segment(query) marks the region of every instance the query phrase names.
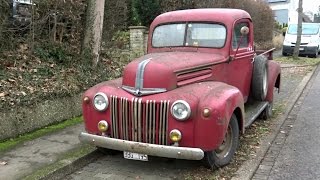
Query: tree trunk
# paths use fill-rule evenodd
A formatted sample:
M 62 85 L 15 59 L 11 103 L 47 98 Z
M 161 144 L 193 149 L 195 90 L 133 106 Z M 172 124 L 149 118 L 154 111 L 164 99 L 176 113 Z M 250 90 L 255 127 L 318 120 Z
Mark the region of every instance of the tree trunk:
M 297 34 L 297 38 L 296 43 L 293 54 L 293 58 L 296 59 L 297 59 L 299 55 L 299 51 L 301 42 L 302 26 L 302 14 L 303 10 L 302 5 L 302 0 L 299 0 L 298 17 Z
M 104 8 L 105 4 L 105 0 L 87 0 L 86 19 L 85 27 L 84 32 L 84 37 L 82 45 L 82 53 L 89 53 L 90 56 L 91 54 L 92 59 L 92 63 L 95 67 L 98 64 L 100 51 L 103 26 Z

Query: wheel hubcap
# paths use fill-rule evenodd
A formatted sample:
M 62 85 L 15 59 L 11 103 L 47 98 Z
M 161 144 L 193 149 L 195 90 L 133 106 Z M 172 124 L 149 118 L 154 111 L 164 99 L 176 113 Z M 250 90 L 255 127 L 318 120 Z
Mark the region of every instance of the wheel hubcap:
M 264 95 L 263 99 L 266 97 L 267 93 L 267 71 L 266 68 L 264 72 L 263 85 L 263 89 Z
M 218 149 L 215 150 L 216 155 L 220 158 L 225 158 L 229 153 L 232 147 L 233 140 L 232 139 L 233 133 L 230 125 L 229 124 L 227 132 L 222 143 L 218 148 Z

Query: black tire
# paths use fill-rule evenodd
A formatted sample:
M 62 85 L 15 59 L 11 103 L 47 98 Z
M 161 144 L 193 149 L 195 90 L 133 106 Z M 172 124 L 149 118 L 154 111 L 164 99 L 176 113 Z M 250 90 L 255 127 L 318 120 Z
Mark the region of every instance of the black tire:
M 282 52 L 283 57 L 284 56 L 288 56 L 288 54 L 283 51 Z
M 268 102 L 268 105 L 266 107 L 262 112 L 263 113 L 261 113 L 259 118 L 265 120 L 269 119 L 271 118 L 273 114 L 273 109 L 272 111 L 273 107 L 273 102 Z
M 235 115 L 233 114 L 230 120 L 227 133 L 223 142 L 216 150 L 205 152 L 205 157 L 204 155 L 203 162 L 204 164 L 207 168 L 214 169 L 222 167 L 228 165 L 231 161 L 238 147 L 239 143 L 239 128 L 237 119 Z
M 268 67 L 267 58 L 264 56 L 256 56 L 254 60 L 253 70 L 251 86 L 251 91 L 252 97 L 256 100 L 261 101 L 265 100 L 268 90 Z
M 310 57 L 314 58 L 318 58 L 317 57 L 319 54 L 319 50 L 318 49 L 314 50 L 316 51 L 315 54 L 310 55 Z
M 98 151 L 105 155 L 115 155 L 121 152 L 119 151 L 114 150 L 101 147 L 97 147 L 99 146 L 96 147 Z

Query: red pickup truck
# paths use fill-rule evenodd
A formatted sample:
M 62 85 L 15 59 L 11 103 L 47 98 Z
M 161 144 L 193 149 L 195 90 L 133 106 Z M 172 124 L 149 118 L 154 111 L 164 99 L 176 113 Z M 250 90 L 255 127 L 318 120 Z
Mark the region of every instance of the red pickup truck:
M 151 24 L 148 42 L 147 54 L 134 60 L 125 67 L 122 78 L 101 83 L 87 90 L 83 96 L 83 114 L 86 132 L 81 133 L 79 137 L 82 142 L 89 143 L 101 149 L 123 151 L 124 158 L 147 161 L 149 156 L 157 156 L 171 158 L 195 160 L 201 160 L 210 168 L 225 166 L 230 162 L 239 144 L 239 137 L 257 117 L 268 118 L 272 115 L 272 106 L 274 89 L 280 87 L 280 66 L 272 60 L 272 49 L 264 52 L 254 50 L 253 31 L 253 25 L 250 15 L 245 11 L 237 9 L 193 9 L 169 12 L 159 15 Z

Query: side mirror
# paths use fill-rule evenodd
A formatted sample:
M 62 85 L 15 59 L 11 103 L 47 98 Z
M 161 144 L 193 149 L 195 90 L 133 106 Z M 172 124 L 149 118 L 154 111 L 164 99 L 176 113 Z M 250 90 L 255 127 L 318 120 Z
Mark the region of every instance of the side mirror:
M 240 31 L 243 36 L 249 34 L 249 28 L 247 26 L 243 26 Z

